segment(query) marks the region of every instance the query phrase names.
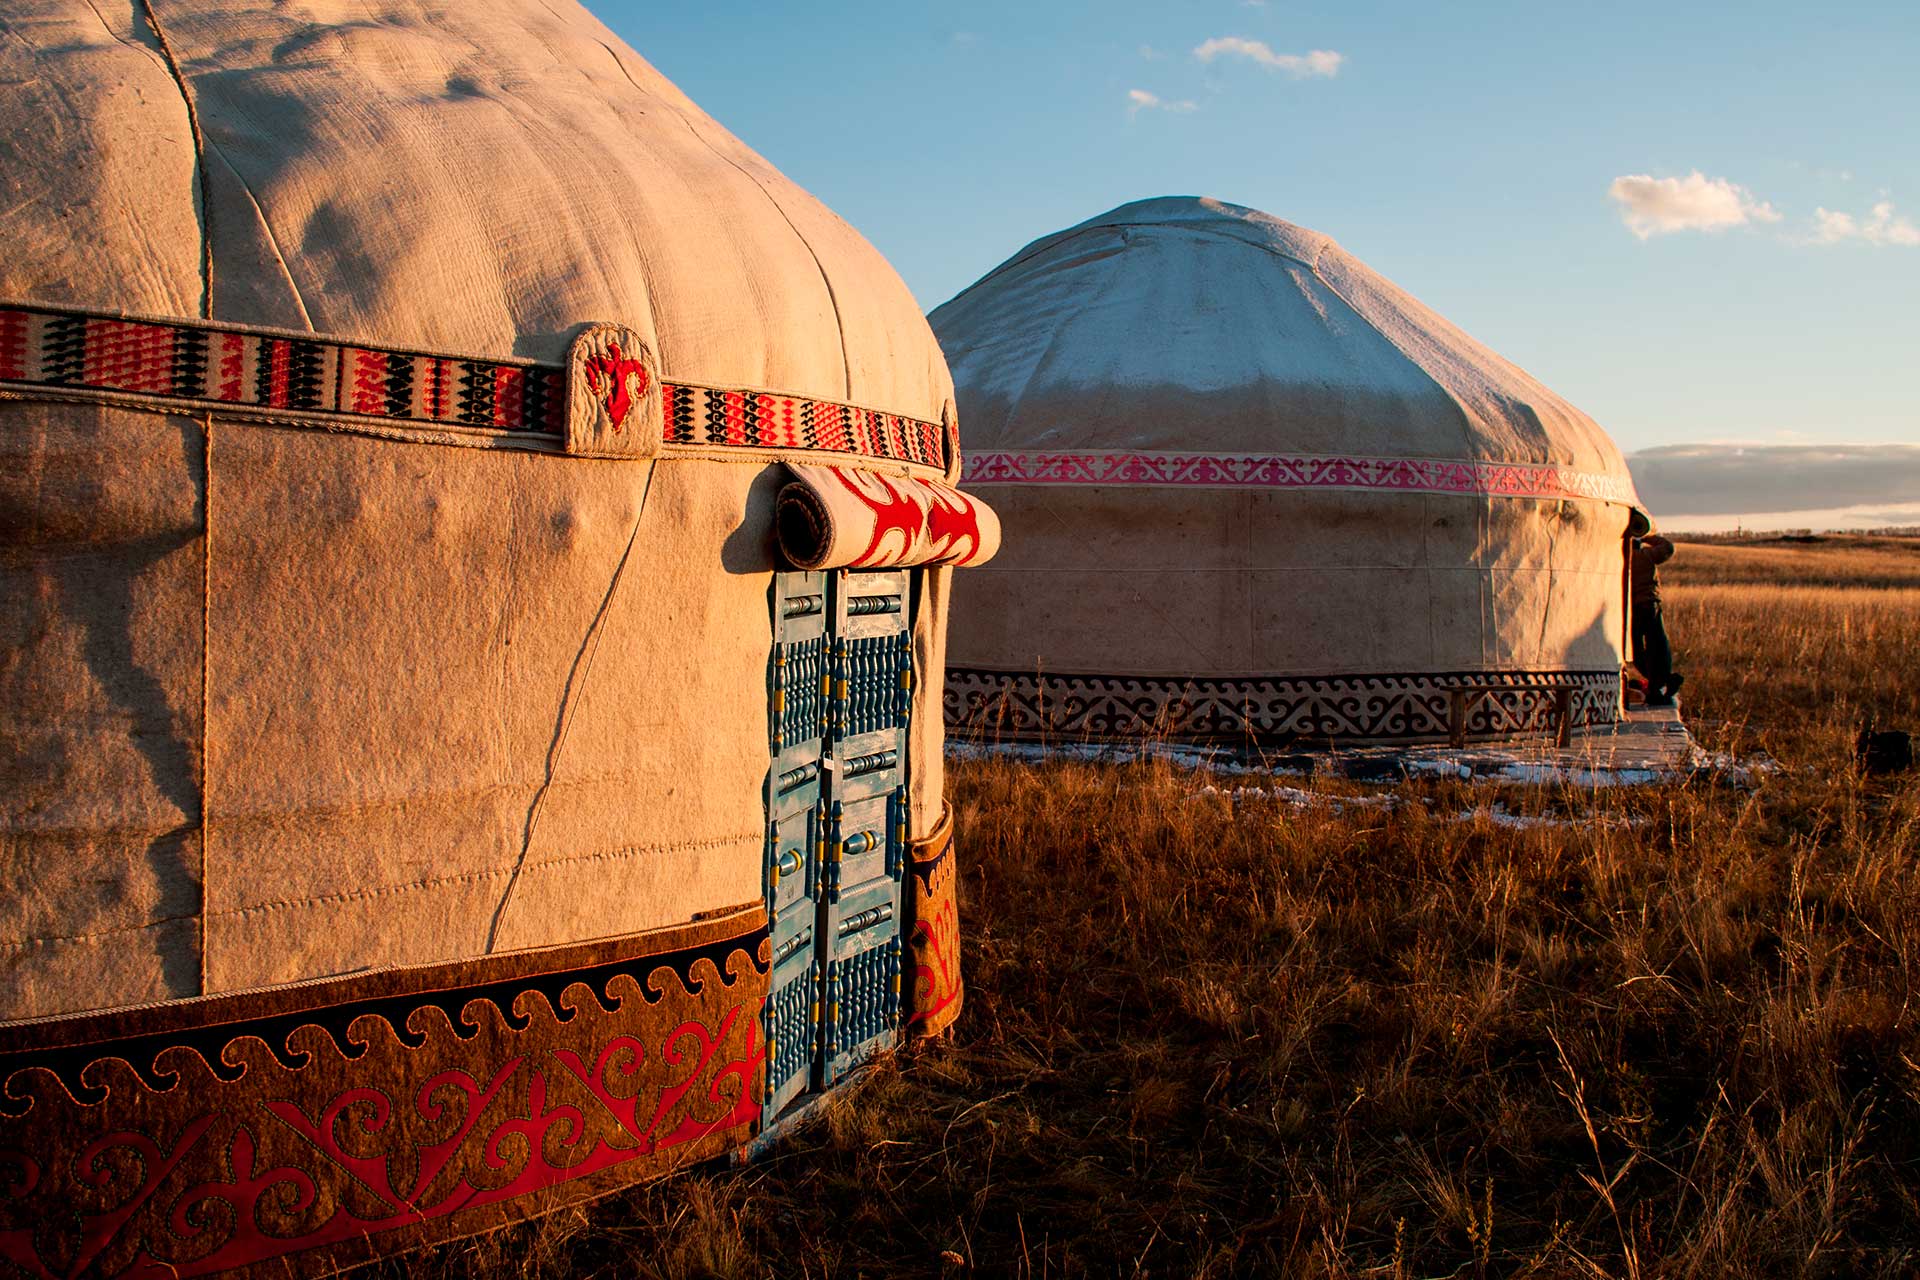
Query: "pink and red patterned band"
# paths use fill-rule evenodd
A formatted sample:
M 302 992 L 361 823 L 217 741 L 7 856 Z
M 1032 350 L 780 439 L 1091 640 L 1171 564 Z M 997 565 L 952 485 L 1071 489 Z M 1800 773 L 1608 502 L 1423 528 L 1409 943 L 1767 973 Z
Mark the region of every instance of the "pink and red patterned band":
M 1587 499 L 1639 505 L 1631 481 L 1622 475 L 1582 471 L 1556 464 L 1508 463 L 1322 455 L 1089 452 L 972 452 L 965 457 L 962 483 L 979 485 L 1120 485 L 1186 487 L 1369 490 L 1552 499 Z
M 0 303 L 0 395 L 97 401 L 186 413 L 210 412 L 282 422 L 318 419 L 349 427 L 430 429 L 566 440 L 567 366 L 449 355 L 177 319 L 138 319 L 70 308 Z M 817 451 L 946 468 L 947 432 L 941 424 L 829 401 L 746 389 L 715 388 L 661 380 L 663 445 Z

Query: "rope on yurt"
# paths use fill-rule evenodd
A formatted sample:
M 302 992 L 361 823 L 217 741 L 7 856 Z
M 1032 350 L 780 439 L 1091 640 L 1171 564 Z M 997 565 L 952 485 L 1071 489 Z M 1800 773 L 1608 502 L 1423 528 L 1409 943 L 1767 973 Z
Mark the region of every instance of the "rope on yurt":
M 649 498 L 658 460 L 649 460 L 629 537 L 602 601 L 564 687 L 556 733 L 547 755 L 545 777 L 529 809 L 523 836 L 523 844 L 510 875 L 509 881 L 489 928 L 485 953 L 494 953 L 502 926 L 513 900 L 535 836 L 541 812 L 556 775 L 580 697 L 589 678 L 608 619 L 628 567 Z
M 203 483 L 201 499 L 203 546 L 200 759 L 200 902 L 198 938 L 199 994 L 207 994 L 207 926 L 210 870 L 212 863 L 210 852 L 210 678 L 212 573 L 211 560 L 213 477 L 213 422 L 211 412 L 202 415 L 203 455 Z M 199 184 L 201 320 L 213 320 L 213 254 L 211 186 L 204 139 L 194 94 L 151 0 L 140 0 L 142 11 L 182 97 L 190 129 Z

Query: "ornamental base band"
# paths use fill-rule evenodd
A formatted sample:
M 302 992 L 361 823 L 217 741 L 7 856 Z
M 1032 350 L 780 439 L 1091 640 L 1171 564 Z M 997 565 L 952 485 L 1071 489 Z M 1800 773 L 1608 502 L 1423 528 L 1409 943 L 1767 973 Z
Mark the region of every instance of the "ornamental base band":
M 765 1054 L 758 1030 L 768 979 L 766 912 L 758 907 L 638 937 L 131 1010 L 0 1027 L 0 1274 L 130 1276 L 317 1273 L 483 1230 L 626 1186 L 737 1147 L 750 1138 L 760 1112 Z
M 1612 724 L 1620 718 L 1621 678 L 1618 670 L 1555 672 L 1480 672 L 1209 679 L 1025 673 L 951 666 L 947 672 L 943 708 L 948 726 L 959 736 L 1008 741 L 1151 738 L 1175 742 L 1265 747 L 1323 742 L 1493 740 L 1558 733 L 1565 715 L 1569 730 Z

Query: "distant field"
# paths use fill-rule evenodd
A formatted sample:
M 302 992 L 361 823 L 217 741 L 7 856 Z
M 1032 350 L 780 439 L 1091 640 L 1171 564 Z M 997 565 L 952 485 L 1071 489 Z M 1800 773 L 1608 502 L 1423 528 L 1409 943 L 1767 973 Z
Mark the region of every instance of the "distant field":
M 708 1171 L 385 1267 L 391 1275 L 748 1277 L 1067 1276 L 1900 1276 L 1920 1272 L 1920 1044 L 1912 1005 L 1920 964 L 1920 778 L 1865 779 L 1853 765 L 1852 737 L 1865 721 L 1920 730 L 1920 540 L 1682 544 L 1666 578 L 1689 718 L 1706 746 L 1782 764 L 1746 789 L 1724 775 L 1665 787 L 1601 792 L 1426 783 L 1392 790 L 1288 778 L 1292 793 L 1155 766 L 954 764 L 949 787 L 961 814 L 968 1006 L 952 1042 L 890 1058 L 769 1159 L 749 1169 Z
M 1683 585 L 1740 584 L 1776 586 L 1920 588 L 1920 537 L 1814 536 L 1799 538 L 1774 538 L 1739 541 L 1724 539 L 1683 544 L 1687 552 L 1673 561 L 1666 576 Z

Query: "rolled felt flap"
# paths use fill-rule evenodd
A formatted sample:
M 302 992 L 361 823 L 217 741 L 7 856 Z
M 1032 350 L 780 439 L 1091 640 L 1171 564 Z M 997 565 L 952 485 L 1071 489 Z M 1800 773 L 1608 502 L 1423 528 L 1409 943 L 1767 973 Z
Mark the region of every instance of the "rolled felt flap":
M 781 553 L 800 569 L 881 568 L 927 565 L 973 566 L 983 563 L 997 553 L 1001 535 L 999 518 L 984 502 L 940 482 L 830 465 L 788 464 L 794 479 L 780 491 L 775 518 Z

